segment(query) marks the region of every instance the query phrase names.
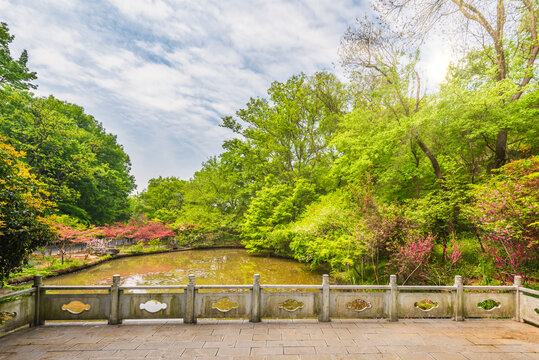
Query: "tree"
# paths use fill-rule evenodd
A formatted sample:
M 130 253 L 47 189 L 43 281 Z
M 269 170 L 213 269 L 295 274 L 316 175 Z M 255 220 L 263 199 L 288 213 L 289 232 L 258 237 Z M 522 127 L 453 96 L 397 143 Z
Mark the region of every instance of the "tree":
M 499 82 L 508 81 L 516 85 L 508 100 L 512 102 L 517 101 L 527 90 L 528 86 L 537 76 L 537 66 L 536 61 L 539 50 L 539 40 L 537 34 L 537 25 L 539 13 L 539 4 L 533 0 L 510 1 L 506 0 L 489 1 L 477 0 L 376 0 L 374 5 L 379 14 L 385 18 L 394 22 L 406 35 L 423 37 L 428 31 L 437 25 L 449 25 L 442 20 L 463 20 L 459 23 L 464 25 L 460 40 L 467 35 L 476 39 L 475 44 L 483 47 L 485 57 L 487 61 L 494 69 L 492 80 Z M 494 167 L 499 167 L 503 165 L 509 160 L 508 152 L 508 141 L 509 129 L 503 126 L 497 130 L 495 145 L 495 152 Z
M 421 96 L 421 82 L 416 66 L 419 60 L 419 52 L 410 47 L 410 42 L 403 38 L 381 19 L 373 21 L 369 19 L 362 19 L 356 29 L 349 28 L 346 32 L 342 43 L 341 54 L 344 67 L 351 72 L 359 72 L 355 78 L 361 88 L 360 105 L 362 109 L 388 113 L 383 116 L 394 123 L 398 127 L 407 126 L 410 135 L 407 141 L 418 166 L 419 162 L 418 155 L 415 151 L 417 147 L 429 160 L 436 178 L 443 182 L 444 176 L 437 156 L 420 131 L 420 118 L 418 113 L 427 101 Z
M 36 88 L 37 86 L 30 83 L 30 81 L 37 79 L 36 72 L 30 72 L 27 67 L 28 58 L 28 54 L 26 50 L 23 50 L 18 60 L 12 58 L 9 48 L 9 44 L 13 41 L 14 36 L 10 35 L 8 25 L 2 21 L 0 24 L 0 83 L 4 86 L 7 84 L 17 89 L 23 89 L 27 90 L 31 88 Z
M 515 275 L 520 275 L 526 278 L 535 276 L 539 267 L 539 225 L 537 221 L 539 214 L 539 200 L 537 196 L 539 189 L 539 157 L 535 156 L 530 158 L 512 162 L 497 170 L 498 174 L 487 182 L 476 186 L 473 192 L 475 200 L 468 208 L 468 213 L 476 228 L 485 256 L 491 256 L 498 271 L 497 278 L 504 280 L 510 280 Z
M 305 179 L 300 179 L 292 186 L 285 184 L 277 184 L 273 178 L 269 177 L 266 185 L 261 190 L 257 192 L 245 214 L 244 218 L 241 224 L 243 243 L 250 252 L 272 252 L 280 255 L 291 256 L 289 245 L 291 239 L 286 237 L 280 236 L 279 230 L 298 218 L 308 204 L 315 200 L 316 196 L 314 186 Z
M 302 74 L 291 77 L 285 83 L 274 82 L 268 90 L 269 99 L 251 99 L 245 108 L 236 112 L 239 121 L 229 117 L 223 118 L 223 125 L 243 137 L 248 145 L 256 150 L 256 154 L 265 165 L 265 174 L 272 174 L 282 181 L 292 185 L 299 178 L 311 179 L 319 186 L 325 186 L 327 172 L 325 170 L 336 155 L 332 148 L 327 144 L 336 130 L 341 117 L 345 112 L 347 105 L 347 99 L 344 87 L 334 75 L 320 72 L 311 77 Z
M 26 155 L 25 159 L 31 170 L 41 182 L 46 183 L 46 189 L 61 212 L 76 217 L 85 222 L 101 224 L 129 218 L 128 196 L 135 186 L 133 178 L 130 174 L 130 161 L 128 156 L 117 142 L 116 136 L 106 133 L 105 129 L 92 116 L 85 114 L 83 109 L 76 105 L 61 101 L 51 96 L 47 98 L 35 98 L 29 92 L 15 90 L 8 85 L 0 89 L 0 134 L 8 137 L 10 144 L 20 151 L 24 151 Z
M 150 219 L 157 219 L 166 223 L 174 223 L 180 214 L 184 200 L 184 189 L 186 182 L 175 177 L 169 177 L 165 178 L 161 177 L 149 179 L 148 187 L 133 199 L 134 203 L 134 212 L 137 214 L 143 214 Z
M 238 234 L 237 228 L 245 207 L 240 200 L 244 191 L 238 183 L 238 174 L 223 160 L 214 157 L 203 163 L 202 169 L 196 172 L 185 187 L 184 203 L 181 214 L 176 223 L 175 228 L 180 229 L 187 224 L 197 224 L 197 231 L 219 237 L 224 237 L 228 240 L 236 238 Z M 229 156 L 228 161 L 232 161 Z
M 35 176 L 31 174 L 30 169 L 22 161 L 24 154 L 17 151 L 7 143 L 7 138 L 0 137 L 0 284 L 4 281 L 12 270 L 24 264 L 28 259 L 28 255 L 37 248 L 45 245 L 55 238 L 55 233 L 52 229 L 50 222 L 45 218 L 54 204 L 47 200 L 48 195 L 43 189 L 43 184 L 37 181 Z

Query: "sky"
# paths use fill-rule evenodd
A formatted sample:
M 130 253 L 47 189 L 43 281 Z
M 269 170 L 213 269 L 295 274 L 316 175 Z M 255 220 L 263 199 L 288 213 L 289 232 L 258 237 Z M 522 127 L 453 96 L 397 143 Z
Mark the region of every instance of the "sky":
M 274 0 L 270 1 L 254 0 L 93 0 L 0 0 L 0 21 L 6 22 L 15 38 L 11 48 L 13 57 L 18 57 L 23 48 L 29 51 L 29 68 L 38 74 L 36 96 L 47 96 L 52 94 L 57 98 L 82 106 L 87 114 L 93 115 L 107 131 L 115 134 L 129 156 L 139 192 L 145 188 L 150 177 L 173 176 L 188 180 L 209 157 L 220 154 L 223 141 L 232 137 L 232 132 L 219 126 L 221 117 L 231 115 L 243 107 L 251 97 L 263 97 L 273 81 L 286 81 L 290 76 L 303 72 L 309 75 L 317 71 L 331 71 L 345 80 L 338 53 L 341 39 L 346 29 L 370 11 L 368 0 Z M 448 52 L 432 42 L 423 53 L 427 82 L 434 86 L 443 79 L 449 59 Z

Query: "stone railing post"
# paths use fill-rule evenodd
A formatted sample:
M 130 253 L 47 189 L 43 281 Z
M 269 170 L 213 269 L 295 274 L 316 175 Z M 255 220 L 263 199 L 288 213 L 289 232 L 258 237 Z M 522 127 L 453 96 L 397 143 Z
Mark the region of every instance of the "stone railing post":
M 42 292 L 41 288 L 43 284 L 42 279 L 42 275 L 35 275 L 34 278 L 34 282 L 33 286 L 35 289 L 34 297 L 35 301 L 34 306 L 35 306 L 33 326 L 37 326 L 42 325 L 45 323 L 42 319 L 41 312 L 41 304 Z
M 120 284 L 120 275 L 113 275 L 112 281 L 112 285 L 110 291 L 110 310 L 108 324 L 112 325 L 121 324 L 119 313 L 120 301 L 120 292 L 119 288 Z
M 322 286 L 322 302 L 321 306 L 322 306 L 321 312 L 319 320 L 322 322 L 327 322 L 331 321 L 330 318 L 330 294 L 329 279 L 329 275 L 324 273 L 323 277 Z
M 195 296 L 196 292 L 195 285 L 195 275 L 190 274 L 188 278 L 188 283 L 186 291 L 186 305 L 184 323 L 195 324 L 197 321 L 195 313 Z
M 455 308 L 454 315 L 454 321 L 464 321 L 464 295 L 462 277 L 456 274 L 454 284 L 455 289 L 454 304 Z
M 522 285 L 522 277 L 518 275 L 514 277 L 515 297 L 515 315 L 514 319 L 517 321 L 521 321 L 520 314 L 520 292 L 519 287 L 523 286 Z
M 251 294 L 251 315 L 250 322 L 261 322 L 261 308 L 260 310 L 261 302 L 261 297 L 260 278 L 260 274 L 254 274 L 253 288 Z
M 398 321 L 398 297 L 397 276 L 395 275 L 390 275 L 390 280 L 389 287 L 390 285 L 389 304 L 389 321 Z

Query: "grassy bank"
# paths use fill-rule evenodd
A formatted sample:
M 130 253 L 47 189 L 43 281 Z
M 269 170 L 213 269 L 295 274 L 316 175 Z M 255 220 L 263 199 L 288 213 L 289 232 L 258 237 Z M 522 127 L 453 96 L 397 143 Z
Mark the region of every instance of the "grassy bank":
M 236 248 L 242 246 L 235 243 L 203 243 L 188 247 L 176 248 L 173 249 L 160 244 L 147 244 L 139 243 L 128 247 L 119 248 L 120 252 L 115 255 L 108 255 L 98 256 L 85 253 L 73 253 L 63 260 L 56 256 L 44 256 L 40 254 L 32 254 L 28 265 L 15 272 L 11 273 L 6 286 L 13 290 L 13 285 L 21 285 L 31 282 L 35 275 L 41 275 L 45 278 L 66 274 L 86 269 L 108 261 L 126 257 L 137 256 L 141 256 L 161 253 L 186 251 L 199 249 L 218 248 Z

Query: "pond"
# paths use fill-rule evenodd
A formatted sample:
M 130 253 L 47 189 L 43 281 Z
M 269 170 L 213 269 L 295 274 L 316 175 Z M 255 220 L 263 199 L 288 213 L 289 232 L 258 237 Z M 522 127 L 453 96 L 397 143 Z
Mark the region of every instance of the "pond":
M 130 257 L 109 261 L 85 270 L 44 280 L 45 285 L 108 285 L 112 283 L 112 275 L 117 274 L 121 275 L 121 285 L 126 286 L 149 285 L 186 285 L 189 274 L 195 274 L 197 285 L 238 284 L 252 284 L 254 274 L 260 274 L 262 284 L 322 284 L 322 272 L 311 271 L 308 266 L 289 259 L 256 256 L 250 255 L 243 249 L 208 249 L 166 253 Z

